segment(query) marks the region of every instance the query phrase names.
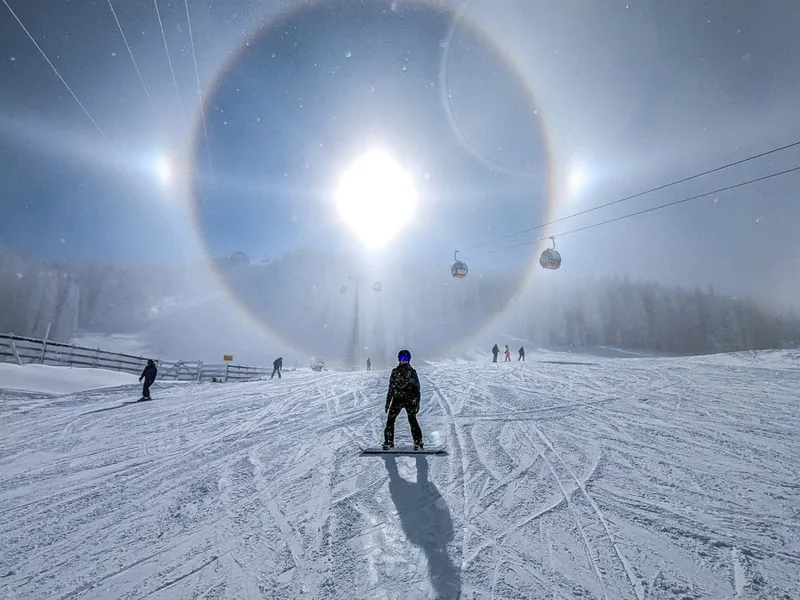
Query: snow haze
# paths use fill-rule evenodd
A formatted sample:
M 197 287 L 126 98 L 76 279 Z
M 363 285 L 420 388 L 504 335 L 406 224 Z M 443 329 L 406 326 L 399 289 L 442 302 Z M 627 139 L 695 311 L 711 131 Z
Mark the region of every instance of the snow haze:
M 476 350 L 487 352 L 494 343 L 521 343 L 527 346 L 594 352 L 604 345 L 646 354 L 695 354 L 781 347 L 800 343 L 800 322 L 791 311 L 770 309 L 752 299 L 704 287 L 685 288 L 629 279 L 586 279 L 559 272 L 473 268 L 465 280 L 453 280 L 447 264 L 438 266 L 392 257 L 320 253 L 306 250 L 267 260 L 255 260 L 242 253 L 207 264 L 155 263 L 149 265 L 75 262 L 59 266 L 8 253 L 0 253 L 0 331 L 43 338 L 50 324 L 50 339 L 157 358 L 219 362 L 229 353 L 238 364 L 268 365 L 278 356 L 284 356 L 287 366 L 307 366 L 314 356 L 340 367 L 363 366 L 368 356 L 376 366 L 390 366 L 399 347 L 408 347 L 424 360 L 448 360 Z M 495 338 L 495 332 L 504 332 L 504 339 Z

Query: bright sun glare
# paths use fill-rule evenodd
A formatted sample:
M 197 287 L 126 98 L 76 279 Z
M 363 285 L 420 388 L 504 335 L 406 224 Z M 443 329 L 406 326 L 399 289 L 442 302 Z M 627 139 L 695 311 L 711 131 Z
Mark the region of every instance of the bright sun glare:
M 173 170 L 169 158 L 165 155 L 163 155 L 158 157 L 154 166 L 156 175 L 159 181 L 164 185 L 168 185 L 172 183 L 173 177 Z
M 568 192 L 572 195 L 580 194 L 585 188 L 588 182 L 588 174 L 586 168 L 580 164 L 575 164 L 570 168 L 567 179 Z
M 381 151 L 373 150 L 360 157 L 342 176 L 336 195 L 338 209 L 344 220 L 354 231 L 364 245 L 376 249 L 386 246 L 410 220 L 418 200 L 411 178 L 389 155 Z

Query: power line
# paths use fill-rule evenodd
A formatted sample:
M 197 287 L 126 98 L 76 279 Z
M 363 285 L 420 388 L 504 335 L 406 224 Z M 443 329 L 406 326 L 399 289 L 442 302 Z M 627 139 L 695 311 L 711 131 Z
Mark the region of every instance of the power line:
M 128 42 L 111 0 L 107 0 L 118 29 L 121 35 L 141 84 L 150 106 L 157 119 L 158 115 L 154 103 L 146 85 L 139 67 L 131 48 Z
M 98 124 L 80 100 L 41 47 L 36 41 L 29 31 L 6 0 L 2 0 L 5 5 L 31 41 L 56 75 L 95 127 L 104 138 L 108 139 L 102 128 Z
M 208 134 L 208 130 L 205 115 L 205 110 L 202 93 L 197 59 L 191 23 L 191 19 L 188 0 L 184 0 L 186 12 L 188 28 L 195 72 L 198 97 L 200 102 L 200 111 L 204 132 L 205 141 L 210 172 L 210 174 L 213 178 L 213 170 L 210 145 Z
M 157 0 L 153 0 L 161 32 L 167 58 L 171 74 L 182 115 L 186 118 L 186 112 L 181 97 L 178 84 L 166 38 L 165 31 Z
M 519 235 L 544 228 L 551 225 L 624 202 L 677 185 L 760 158 L 795 147 L 800 145 L 800 140 L 789 144 L 763 152 L 690 176 L 651 188 L 644 191 L 562 217 L 528 228 L 489 240 L 464 249 L 462 253 L 478 248 Z
M 620 216 L 596 223 L 559 233 L 553 236 L 549 236 L 526 242 L 516 244 L 480 253 L 473 256 L 481 256 L 494 253 L 502 250 L 506 250 L 533 244 L 550 239 L 550 237 L 560 237 L 598 227 L 630 218 L 692 201 L 701 198 L 731 190 L 795 172 L 800 171 L 800 166 L 767 175 L 700 194 L 663 204 L 655 207 L 646 209 Z

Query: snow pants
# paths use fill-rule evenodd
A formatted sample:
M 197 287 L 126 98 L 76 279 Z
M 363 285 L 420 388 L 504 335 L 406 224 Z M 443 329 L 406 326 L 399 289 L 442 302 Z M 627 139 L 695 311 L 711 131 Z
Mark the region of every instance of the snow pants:
M 143 383 L 142 394 L 142 398 L 145 398 L 150 399 L 150 388 L 154 381 L 155 380 L 145 379 Z
M 394 445 L 394 433 L 395 421 L 400 412 L 405 408 L 411 431 L 414 443 L 418 443 L 422 442 L 422 432 L 416 417 L 416 411 L 411 408 L 411 403 L 393 402 L 389 408 L 386 425 L 384 432 L 384 443 Z
M 272 374 L 270 378 L 272 380 L 277 372 L 277 374 L 280 380 L 281 378 L 281 369 L 277 367 L 274 367 Z

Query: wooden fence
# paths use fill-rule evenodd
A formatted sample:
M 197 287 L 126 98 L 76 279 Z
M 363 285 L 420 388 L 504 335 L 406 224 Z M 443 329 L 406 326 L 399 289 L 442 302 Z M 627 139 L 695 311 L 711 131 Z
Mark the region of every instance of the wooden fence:
M 149 358 L 72 345 L 41 339 L 18 336 L 11 334 L 0 334 L 0 362 L 7 362 L 19 364 L 39 364 L 85 368 L 97 368 L 125 372 L 140 375 Z M 158 367 L 158 379 L 163 380 L 196 381 L 219 381 L 223 382 L 251 380 L 260 378 L 270 374 L 272 370 L 262 367 L 245 366 L 226 363 L 205 363 L 201 361 L 173 361 L 154 359 Z

